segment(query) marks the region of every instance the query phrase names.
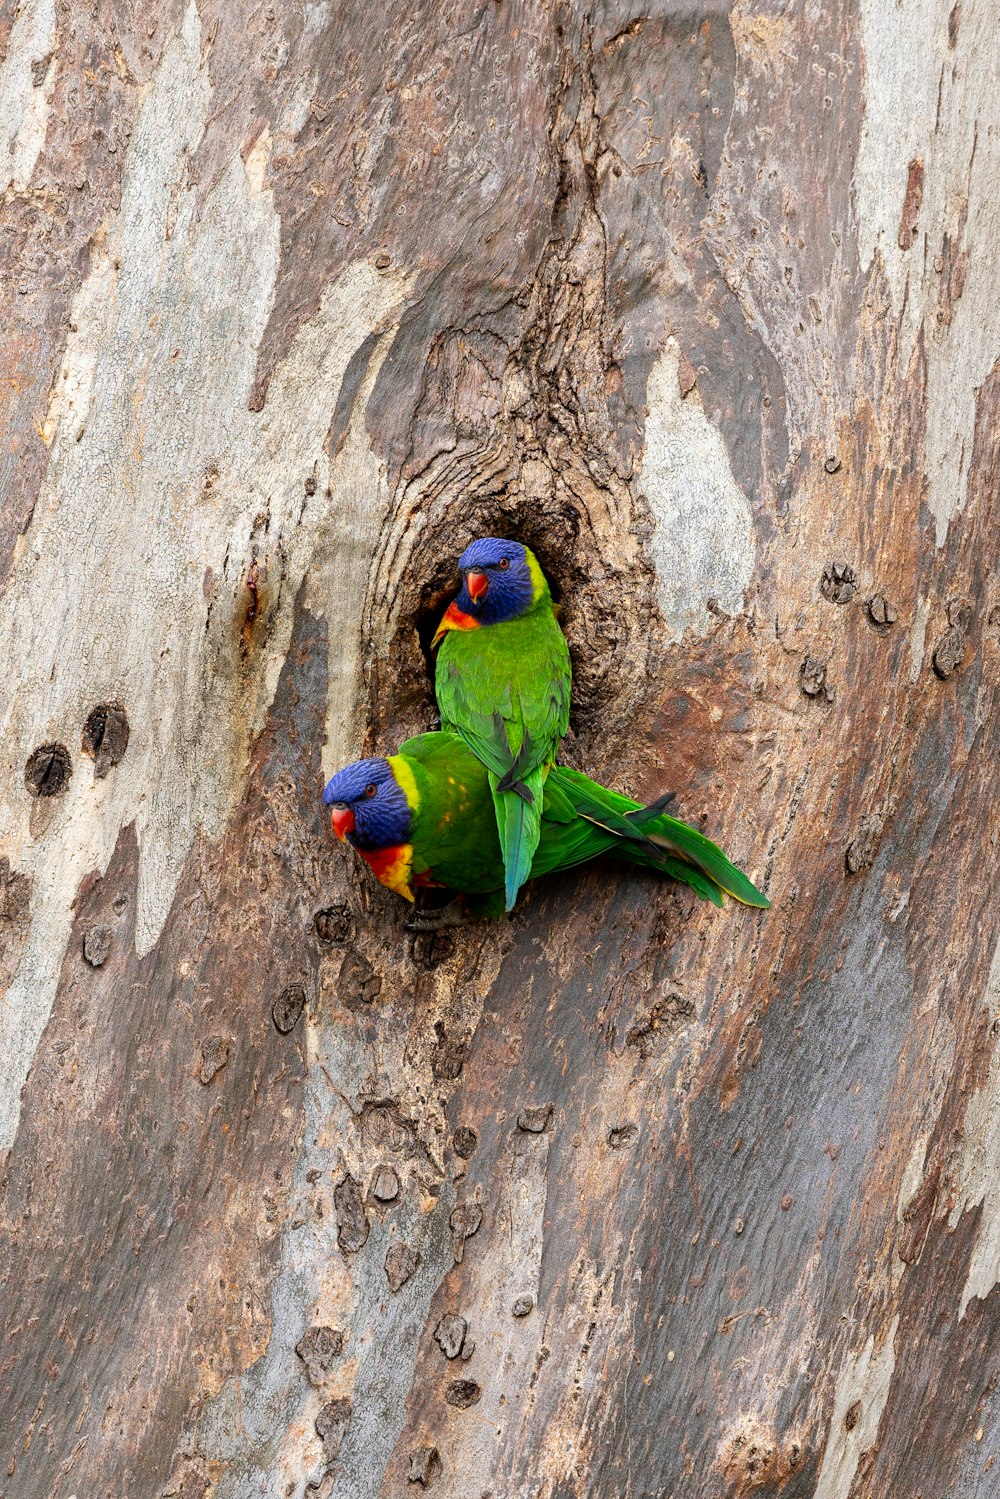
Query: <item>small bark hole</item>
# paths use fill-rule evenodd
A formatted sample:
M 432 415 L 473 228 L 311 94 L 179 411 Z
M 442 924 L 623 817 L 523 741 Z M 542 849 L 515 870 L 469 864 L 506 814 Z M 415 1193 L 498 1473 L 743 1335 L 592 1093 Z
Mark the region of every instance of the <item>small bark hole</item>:
M 129 742 L 130 730 L 128 719 L 124 709 L 120 703 L 101 703 L 91 710 L 83 729 L 81 743 L 82 751 L 95 761 L 95 778 L 104 778 L 112 768 L 118 765 L 124 757 Z
M 25 784 L 30 794 L 35 797 L 46 798 L 63 794 L 68 787 L 72 772 L 72 764 L 69 752 L 65 746 L 59 743 L 48 743 L 37 747 L 30 756 L 25 767 Z
M 293 1030 L 300 1018 L 306 1005 L 306 993 L 300 985 L 288 985 L 272 1004 L 272 1020 L 277 1030 L 282 1034 L 286 1034 Z

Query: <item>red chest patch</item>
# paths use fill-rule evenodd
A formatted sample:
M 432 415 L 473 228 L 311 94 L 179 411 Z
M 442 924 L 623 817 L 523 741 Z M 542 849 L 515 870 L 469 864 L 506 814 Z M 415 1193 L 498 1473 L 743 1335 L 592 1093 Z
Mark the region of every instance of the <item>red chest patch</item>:
M 382 884 L 410 901 L 414 899 L 410 878 L 412 859 L 412 846 L 407 844 L 379 850 L 356 850 L 369 865 L 375 875 Z
M 432 647 L 438 644 L 443 634 L 452 629 L 464 631 L 479 628 L 479 621 L 473 617 L 460 610 L 455 602 L 451 602 L 443 617 L 432 641 Z

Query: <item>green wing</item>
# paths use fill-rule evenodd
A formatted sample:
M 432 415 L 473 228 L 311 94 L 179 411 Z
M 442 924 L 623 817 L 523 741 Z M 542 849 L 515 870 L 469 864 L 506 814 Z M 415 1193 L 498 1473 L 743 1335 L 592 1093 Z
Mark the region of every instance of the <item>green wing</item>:
M 461 893 L 492 891 L 503 885 L 503 866 L 488 775 L 483 765 L 458 737 L 445 731 L 419 735 L 401 744 L 397 754 L 407 762 L 414 779 L 418 801 L 413 811 L 410 838 L 413 851 L 413 873 Z
M 769 908 L 770 901 L 760 893 L 745 874 L 729 860 L 719 847 L 696 828 L 669 816 L 661 815 L 644 823 L 642 830 L 649 841 L 697 866 L 722 890 L 743 904 L 760 908 Z
M 440 645 L 435 686 L 443 729 L 456 732 L 488 771 L 504 862 L 506 907 L 512 909 L 521 886 L 530 873 L 541 834 L 542 784 L 568 726 L 571 678 L 568 646 L 547 598 L 538 607 L 518 620 L 468 631 L 449 631 Z

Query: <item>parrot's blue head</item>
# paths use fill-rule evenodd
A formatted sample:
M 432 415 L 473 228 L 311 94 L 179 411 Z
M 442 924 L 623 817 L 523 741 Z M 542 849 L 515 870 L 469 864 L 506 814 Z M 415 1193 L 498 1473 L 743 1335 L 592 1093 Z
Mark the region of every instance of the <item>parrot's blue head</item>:
M 370 758 L 355 762 L 341 770 L 328 782 L 323 795 L 323 804 L 331 809 L 331 820 L 334 832 L 342 842 L 346 839 L 357 849 L 367 851 L 395 848 L 408 842 L 412 815 L 411 804 L 389 761 L 383 758 Z
M 521 543 L 500 538 L 479 538 L 468 546 L 458 561 L 463 575 L 463 586 L 453 606 L 480 625 L 498 624 L 515 619 L 527 612 L 544 595 L 548 595 L 548 585 L 534 555 Z

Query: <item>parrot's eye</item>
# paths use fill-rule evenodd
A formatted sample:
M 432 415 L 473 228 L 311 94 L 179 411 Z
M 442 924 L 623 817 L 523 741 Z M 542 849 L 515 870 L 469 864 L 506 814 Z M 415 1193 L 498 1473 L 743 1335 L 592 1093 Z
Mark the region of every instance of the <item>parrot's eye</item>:
M 373 797 L 377 794 L 377 787 L 375 783 L 370 783 L 365 787 L 364 796 L 369 799 Z
M 509 558 L 503 557 L 499 559 L 497 566 L 501 570 L 508 570 L 510 563 Z

